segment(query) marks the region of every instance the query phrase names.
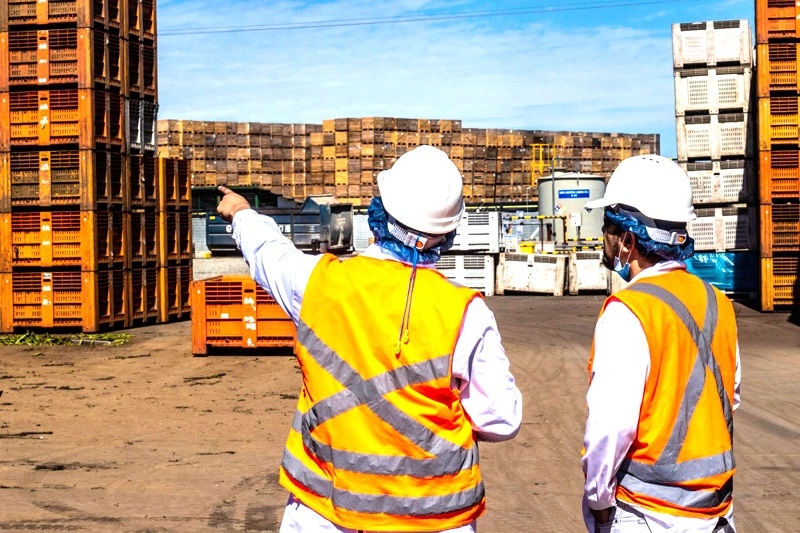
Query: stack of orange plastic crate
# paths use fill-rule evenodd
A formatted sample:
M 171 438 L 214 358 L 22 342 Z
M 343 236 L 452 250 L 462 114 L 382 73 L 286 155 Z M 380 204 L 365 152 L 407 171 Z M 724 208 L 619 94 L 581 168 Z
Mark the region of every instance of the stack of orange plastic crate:
M 161 317 L 158 299 L 159 249 L 159 178 L 156 154 L 156 53 L 154 0 L 9 0 L 0 6 L 0 332 L 37 328 L 66 328 L 92 332 L 157 322 Z
M 798 71 L 800 60 L 800 6 L 793 0 L 757 0 L 756 8 L 757 87 L 759 108 L 759 191 L 761 234 L 760 254 L 761 270 L 761 306 L 764 311 L 800 304 L 800 287 L 797 282 L 800 269 L 800 82 Z

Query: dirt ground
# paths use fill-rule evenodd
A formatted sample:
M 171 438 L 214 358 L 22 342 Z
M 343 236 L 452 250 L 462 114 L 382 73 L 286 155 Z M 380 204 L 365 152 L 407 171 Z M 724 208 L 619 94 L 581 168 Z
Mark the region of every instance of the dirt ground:
M 278 467 L 300 384 L 299 371 L 293 356 L 251 354 L 193 357 L 190 352 L 190 321 L 130 330 L 136 338 L 122 347 L 52 347 L 0 346 L 0 531 L 55 530 L 134 532 L 277 531 L 287 496 L 277 483 Z M 582 480 L 579 458 L 585 413 L 586 363 L 595 318 L 604 297 L 592 295 L 575 297 L 497 296 L 486 299 L 496 316 L 515 375 L 524 396 L 524 426 L 515 441 L 481 445 L 482 463 L 487 489 L 488 511 L 478 524 L 483 533 L 581 532 L 580 503 Z M 788 322 L 786 314 L 761 314 L 737 303 L 743 370 L 742 405 L 735 417 L 736 460 L 735 512 L 739 533 L 800 531 L 800 507 L 796 500 L 800 477 L 800 388 L 800 328 Z

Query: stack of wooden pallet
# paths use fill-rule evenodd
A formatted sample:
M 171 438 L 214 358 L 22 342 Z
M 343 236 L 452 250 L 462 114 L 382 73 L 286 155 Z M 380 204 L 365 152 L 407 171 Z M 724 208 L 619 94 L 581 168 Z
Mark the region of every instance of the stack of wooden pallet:
M 621 160 L 632 155 L 658 153 L 660 149 L 660 135 L 555 131 L 463 128 L 460 120 L 380 117 L 325 119 L 322 124 L 275 124 L 163 120 L 158 123 L 159 152 L 164 156 L 191 159 L 192 184 L 196 186 L 232 185 L 261 187 L 299 201 L 312 194 L 330 194 L 355 205 L 365 205 L 374 194 L 377 174 L 392 165 L 399 156 L 421 144 L 433 145 L 446 151 L 463 173 L 464 195 L 469 204 L 535 200 L 537 178 L 550 174 L 553 167 L 608 177 Z

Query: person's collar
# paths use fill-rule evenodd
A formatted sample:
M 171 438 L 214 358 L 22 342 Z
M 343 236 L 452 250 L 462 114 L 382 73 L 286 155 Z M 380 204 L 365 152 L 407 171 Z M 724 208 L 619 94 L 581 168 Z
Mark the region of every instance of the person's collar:
M 676 270 L 686 270 L 687 267 L 685 261 L 666 260 L 657 263 L 649 267 L 642 270 L 635 276 L 631 279 L 630 284 L 641 279 L 662 274 Z
M 366 257 L 382 260 L 389 260 L 403 263 L 411 266 L 411 263 L 402 259 L 395 254 L 375 243 L 368 246 L 360 255 Z M 431 268 L 435 267 L 435 263 L 425 263 L 421 262 L 416 263 L 418 267 L 427 268 Z

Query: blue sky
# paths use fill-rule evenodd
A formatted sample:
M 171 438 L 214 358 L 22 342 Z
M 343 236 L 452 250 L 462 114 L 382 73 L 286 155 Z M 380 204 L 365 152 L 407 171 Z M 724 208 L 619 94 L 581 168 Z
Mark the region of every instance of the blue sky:
M 671 24 L 683 22 L 747 19 L 754 33 L 754 1 L 557 0 L 472 2 L 466 1 L 427 2 L 423 0 L 369 1 L 348 0 L 267 2 L 256 0 L 208 1 L 194 0 L 158 0 L 159 119 L 173 119 L 285 123 L 321 123 L 324 119 L 375 116 L 461 120 L 463 127 L 661 134 L 662 154 L 674 158 L 676 153 Z

